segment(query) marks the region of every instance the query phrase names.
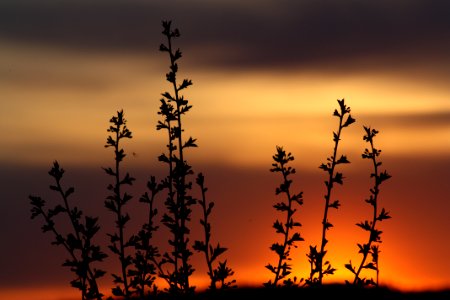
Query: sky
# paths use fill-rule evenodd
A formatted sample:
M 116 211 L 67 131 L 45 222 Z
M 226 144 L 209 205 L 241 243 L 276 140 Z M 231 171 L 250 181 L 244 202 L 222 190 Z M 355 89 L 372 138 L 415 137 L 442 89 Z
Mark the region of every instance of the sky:
M 269 171 L 277 144 L 294 155 L 293 190 L 304 192 L 304 204 L 295 215 L 303 225 L 299 230 L 305 240 L 292 252 L 294 275 L 305 277 L 310 272 L 306 254 L 310 245 L 319 245 L 325 190 L 325 173 L 317 167 L 333 152 L 332 132 L 337 126 L 337 119 L 331 115 L 343 97 L 357 122 L 343 132 L 339 153 L 347 155 L 351 163 L 339 169 L 345 175 L 344 185 L 336 188 L 335 193 L 343 207 L 330 213 L 329 249 L 327 257 L 338 270 L 335 275 L 324 278 L 326 282 L 341 282 L 352 277 L 343 264 L 359 260 L 357 245 L 368 237 L 354 224 L 370 217 L 370 206 L 365 203 L 371 184 L 369 162 L 360 158 L 365 146 L 363 125 L 380 130 L 375 142 L 381 152 L 382 165 L 393 177 L 381 186 L 380 202 L 393 217 L 381 223 L 380 283 L 402 290 L 442 289 L 450 287 L 448 238 L 450 202 L 450 22 L 448 1 L 353 1 L 235 0 L 155 1 L 133 0 L 62 1 L 0 0 L 0 127 L 2 134 L 0 153 L 0 237 L 0 298 L 37 300 L 76 299 L 79 293 L 68 286 L 73 274 L 61 265 L 65 258 L 64 250 L 50 245 L 51 236 L 40 232 L 41 221 L 30 219 L 28 195 L 40 195 L 52 204 L 59 200 L 48 188 L 52 179 L 46 174 L 56 159 L 66 171 L 64 184 L 75 187 L 74 202 L 88 214 L 99 216 L 102 227 L 97 241 L 106 246 L 113 219 L 103 206 L 109 180 L 100 167 L 113 166 L 113 152 L 104 148 L 109 118 L 122 108 L 134 137 L 123 146 L 128 154 L 123 167 L 138 179 L 130 192 L 135 196 L 129 208 L 132 220 L 127 232 L 131 233 L 146 217 L 137 199 L 144 192 L 147 179 L 153 174 L 161 180 L 167 173 L 157 158 L 165 149 L 165 135 L 156 130 L 160 95 L 171 87 L 165 80 L 169 60 L 157 50 L 163 40 L 161 20 L 171 20 L 182 33 L 176 44 L 183 52 L 179 77 L 192 79 L 194 84 L 185 93 L 193 107 L 185 119 L 185 135 L 197 138 L 199 147 L 188 152 L 187 157 L 195 172 L 205 173 L 209 199 L 215 202 L 212 219 L 213 240 L 229 248 L 225 255 L 239 285 L 259 285 L 273 278 L 264 265 L 277 259 L 268 247 L 279 238 L 271 226 L 280 216 L 271 205 L 280 200 L 274 193 L 281 177 Z M 200 288 L 205 285 L 206 271 L 201 255 L 195 254 L 192 261 L 196 270 L 192 279 Z M 194 210 L 192 221 L 192 239 L 201 238 L 198 210 Z M 161 248 L 167 247 L 167 231 L 162 225 L 155 238 Z M 118 269 L 117 261 L 109 257 L 102 266 L 110 272 Z M 113 285 L 108 274 L 100 283 L 105 294 Z M 161 215 L 164 210 L 163 199 L 158 199 Z

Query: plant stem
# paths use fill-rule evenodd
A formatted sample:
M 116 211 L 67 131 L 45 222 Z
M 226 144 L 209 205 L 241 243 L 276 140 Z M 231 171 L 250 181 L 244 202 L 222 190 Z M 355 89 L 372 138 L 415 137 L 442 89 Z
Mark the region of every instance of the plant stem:
M 370 232 L 374 232 L 377 221 L 378 211 L 377 207 L 378 205 L 379 184 L 380 184 L 378 178 L 379 178 L 378 165 L 377 161 L 374 147 L 372 139 L 369 139 L 372 153 L 371 159 L 373 163 L 374 171 L 373 176 L 374 174 L 374 180 L 375 182 L 373 192 L 373 217 Z M 370 246 L 374 240 L 371 233 L 369 239 L 367 246 L 366 251 L 363 251 L 363 257 L 361 262 L 355 274 L 355 278 L 354 279 L 353 284 L 355 284 L 360 280 L 359 276 L 364 266 L 366 260 L 371 248 Z M 378 265 L 377 267 L 377 283 L 378 281 Z
M 284 254 L 286 249 L 288 241 L 289 235 L 290 226 L 287 225 L 291 223 L 292 214 L 293 216 L 292 205 L 292 200 L 290 194 L 290 190 L 288 187 L 285 192 L 287 197 L 288 203 L 288 208 L 285 226 L 285 232 L 283 245 L 282 250 L 283 248 L 283 254 Z M 277 265 L 275 277 L 273 285 L 276 286 L 278 281 L 280 278 L 280 274 L 282 262 L 284 261 L 284 256 L 279 256 L 278 267 Z M 280 163 L 285 186 L 289 186 L 289 182 L 287 178 L 286 169 L 284 168 L 285 164 L 284 162 L 280 162 Z
M 115 190 L 116 196 L 118 200 L 117 203 L 118 204 L 117 209 L 118 210 L 117 215 L 117 219 L 119 230 L 119 240 L 121 268 L 126 300 L 130 297 L 126 268 L 125 261 L 125 255 L 124 236 L 123 225 L 121 220 L 122 216 L 122 205 L 121 192 L 120 185 L 121 187 L 120 178 L 120 160 L 118 159 L 119 155 L 120 131 L 120 125 L 117 125 L 116 137 L 115 152 L 116 157 L 115 164 L 115 182 L 116 180 Z
M 327 215 L 328 217 L 328 212 L 333 185 L 334 175 L 334 170 L 336 165 L 336 161 L 337 151 L 341 133 L 343 127 L 342 125 L 343 121 L 344 113 L 341 113 L 339 121 L 339 127 L 334 147 L 332 159 L 331 169 L 329 172 L 329 179 L 327 185 L 327 193 L 325 196 L 325 206 L 323 219 L 322 224 L 322 234 L 321 245 L 318 260 L 319 258 L 319 274 L 318 283 L 322 285 L 323 273 L 323 262 L 325 245 L 327 244 L 328 240 L 326 239 L 326 235 L 328 220 Z
M 82 253 L 81 255 L 83 264 L 86 269 L 88 276 L 83 276 L 82 279 L 83 283 L 82 284 L 84 288 L 82 290 L 82 299 L 87 299 L 85 293 L 86 295 L 86 280 L 88 280 L 94 290 L 96 295 L 97 295 L 97 299 L 101 299 L 95 277 L 87 261 L 88 259 L 85 245 L 83 244 L 83 240 L 80 236 L 79 229 L 79 225 L 76 220 L 76 216 L 73 215 L 66 195 L 64 193 L 59 178 L 56 178 L 56 183 L 57 189 L 62 198 L 64 202 L 65 208 L 70 220 L 77 239 L 79 241 Z M 68 250 L 74 260 L 77 260 L 73 250 L 69 251 L 68 247 L 66 243 L 64 243 L 64 247 Z M 57 233 L 54 228 L 53 230 L 56 235 Z M 48 220 L 48 218 L 45 219 Z
M 178 128 L 177 138 L 178 142 L 178 156 L 179 154 L 177 165 L 179 179 L 177 179 L 177 205 L 180 210 L 179 226 L 180 230 L 178 240 L 178 245 L 182 248 L 180 249 L 183 268 L 183 272 L 181 273 L 182 279 L 181 285 L 184 291 L 189 291 L 189 277 L 187 274 L 189 267 L 188 262 L 189 256 L 187 252 L 187 241 L 185 238 L 186 230 L 186 222 L 185 183 L 184 161 L 183 150 L 182 129 L 181 112 L 180 108 L 181 102 L 178 91 L 176 76 L 176 72 L 174 71 L 174 78 L 172 82 L 175 95 L 176 109 L 177 110 L 176 117 Z M 175 61 L 175 57 L 172 50 L 172 42 L 170 34 L 167 36 L 168 46 L 168 50 L 170 58 L 171 69 L 176 70 L 177 67 Z M 177 265 L 174 269 L 178 270 Z
M 208 214 L 207 209 L 206 198 L 205 189 L 202 181 L 202 185 L 200 186 L 202 195 L 202 200 L 203 202 L 201 204 L 203 212 L 204 220 L 205 252 L 204 250 L 205 256 L 205 257 L 211 281 L 210 288 L 214 290 L 216 289 L 216 282 L 213 271 L 212 264 L 209 251 L 210 245 L 210 233 L 208 229 L 209 224 L 208 221 Z
M 63 191 L 59 178 L 56 178 L 56 184 L 58 191 L 62 198 L 65 206 L 66 212 L 68 215 L 75 234 L 78 241 L 79 241 L 81 249 L 82 249 L 82 260 L 83 264 L 85 264 L 84 262 L 86 258 L 85 250 L 80 237 L 79 230 L 79 224 L 77 224 L 76 219 L 72 214 L 67 198 Z M 81 281 L 82 279 L 82 299 L 86 299 L 86 276 L 82 276 Z M 88 266 L 84 266 L 86 267 L 86 271 L 90 272 L 90 270 Z M 74 258 L 73 254 L 72 257 Z

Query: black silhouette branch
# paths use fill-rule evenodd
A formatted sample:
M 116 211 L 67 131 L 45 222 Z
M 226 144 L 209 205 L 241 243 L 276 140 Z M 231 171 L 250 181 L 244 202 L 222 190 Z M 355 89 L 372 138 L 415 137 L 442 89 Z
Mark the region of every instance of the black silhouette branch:
M 294 221 L 293 216 L 297 210 L 293 205 L 301 206 L 303 203 L 303 192 L 292 195 L 290 188 L 293 181 L 288 177 L 292 174 L 295 174 L 295 169 L 286 165 L 295 158 L 290 153 L 286 153 L 282 147 L 276 147 L 277 153 L 273 156 L 274 164 L 273 162 L 271 172 L 277 172 L 281 173 L 283 181 L 276 189 L 276 195 L 285 194 L 286 198 L 286 202 L 279 202 L 273 206 L 276 210 L 286 214 L 286 221 L 283 225 L 278 219 L 274 222 L 273 227 L 276 231 L 278 233 L 283 235 L 283 243 L 275 243 L 269 248 L 278 255 L 278 262 L 276 266 L 269 264 L 265 266 L 275 275 L 273 282 L 271 280 L 263 285 L 269 287 L 275 287 L 278 285 L 278 281 L 283 279 L 290 275 L 292 267 L 290 263 L 290 251 L 291 247 L 297 247 L 296 242 L 302 241 L 304 240 L 297 231 L 290 235 L 292 229 L 302 226 L 299 222 Z M 290 286 L 297 280 L 294 277 L 294 282 L 290 279 L 284 281 L 284 285 Z
M 204 230 L 204 241 L 195 241 L 193 246 L 194 250 L 204 253 L 206 262 L 208 269 L 207 273 L 210 278 L 210 285 L 209 287 L 212 291 L 217 289 L 216 283 L 221 282 L 221 290 L 230 287 L 234 287 L 235 280 L 225 281 L 234 274 L 234 271 L 226 266 L 227 261 L 220 262 L 217 268 L 213 268 L 214 261 L 227 250 L 227 248 L 221 247 L 219 242 L 216 247 L 212 246 L 210 241 L 211 237 L 211 225 L 208 218 L 211 214 L 214 206 L 214 202 L 207 202 L 206 195 L 207 189 L 204 185 L 204 177 L 202 173 L 199 173 L 196 180 L 197 185 L 200 187 L 202 197 L 198 202 L 202 208 L 203 218 L 199 220 Z
M 117 112 L 117 116 L 113 116 L 110 120 L 111 125 L 108 130 L 112 135 L 108 136 L 105 147 L 111 147 L 114 149 L 115 163 L 115 168 L 104 168 L 105 172 L 114 178 L 114 184 L 108 184 L 108 190 L 112 192 L 105 201 L 105 207 L 116 215 L 116 220 L 115 222 L 118 233 L 107 234 L 110 238 L 110 243 L 109 248 L 113 253 L 119 257 L 121 268 L 121 275 L 111 274 L 114 278 L 114 283 L 123 285 L 123 288 L 117 286 L 112 289 L 113 295 L 118 296 L 123 296 L 128 300 L 131 296 L 131 292 L 127 274 L 127 269 L 132 263 L 132 257 L 126 253 L 126 248 L 132 246 L 133 236 L 129 241 L 125 241 L 124 233 L 124 229 L 130 218 L 129 213 L 124 213 L 123 208 L 132 198 L 128 193 L 122 193 L 121 187 L 125 185 L 132 185 L 135 178 L 131 177 L 128 173 L 122 177 L 120 171 L 120 164 L 126 156 L 125 152 L 120 146 L 120 142 L 124 139 L 132 139 L 132 132 L 127 128 L 123 110 Z
M 52 244 L 63 246 L 71 257 L 65 261 L 63 265 L 69 267 L 71 271 L 75 274 L 77 278 L 71 281 L 72 287 L 79 289 L 81 292 L 83 300 L 94 299 L 100 300 L 103 296 L 99 291 L 97 279 L 105 275 L 105 271 L 91 267 L 94 262 L 101 262 L 108 256 L 101 251 L 100 247 L 94 244 L 92 240 L 100 228 L 97 223 L 98 219 L 87 216 L 84 219 L 84 224 L 81 220 L 84 213 L 76 207 L 71 208 L 69 202 L 69 196 L 75 192 L 73 186 L 65 190 L 62 186 L 61 181 L 65 171 L 59 165 L 56 160 L 48 174 L 55 179 L 55 185 L 50 185 L 50 189 L 58 193 L 61 197 L 63 205 L 58 204 L 52 209 L 45 210 L 45 201 L 41 197 L 33 196 L 29 196 L 32 205 L 31 214 L 31 218 L 34 219 L 40 215 L 44 220 L 45 224 L 41 227 L 43 232 L 52 232 L 55 238 Z M 60 214 L 66 214 L 70 222 L 73 231 L 64 236 L 55 226 L 54 218 Z
M 388 213 L 383 207 L 380 212 L 379 207 L 379 203 L 380 184 L 392 177 L 386 171 L 380 172 L 379 168 L 383 163 L 377 159 L 381 155 L 381 150 L 374 148 L 374 138 L 378 133 L 378 131 L 369 127 L 364 126 L 365 134 L 363 138 L 370 145 L 370 149 L 366 148 L 362 156 L 363 159 L 368 159 L 372 161 L 373 171 L 369 176 L 374 179 L 374 186 L 370 190 L 370 197 L 364 201 L 372 206 L 373 210 L 372 220 L 358 223 L 356 225 L 369 233 L 369 238 L 367 243 L 363 244 L 358 244 L 359 252 L 363 256 L 359 265 L 355 269 L 350 260 L 350 263 L 345 265 L 346 268 L 352 272 L 355 276 L 353 282 L 354 285 L 371 285 L 378 286 L 379 268 L 378 264 L 379 252 L 379 248 L 378 243 L 381 243 L 381 231 L 376 228 L 377 223 L 392 217 Z M 360 275 L 363 269 L 370 269 L 376 271 L 376 280 L 361 278 Z M 373 257 L 371 262 L 366 263 L 369 253 Z
M 173 39 L 181 36 L 177 28 L 172 30 L 170 21 L 163 21 L 163 34 L 167 40 L 167 44 L 160 44 L 160 51 L 168 53 L 170 61 L 169 71 L 166 75 L 166 79 L 171 85 L 173 89 L 172 93 L 166 92 L 162 94 L 161 105 L 159 114 L 163 116 L 164 121 L 158 121 L 157 130 L 166 129 L 168 133 L 169 141 L 168 147 L 170 156 L 163 154 L 158 159 L 169 165 L 169 174 L 165 184 L 169 191 L 165 202 L 168 212 L 163 215 L 162 223 L 167 226 L 173 235 L 173 240 L 169 240 L 169 244 L 173 247 L 173 252 L 164 254 L 162 264 L 169 263 L 173 265 L 173 272 L 164 274 L 169 274 L 165 278 L 170 284 L 170 291 L 177 293 L 191 293 L 194 289 L 188 281 L 194 270 L 189 261 L 192 254 L 189 248 L 189 235 L 190 231 L 188 224 L 192 212 L 191 207 L 196 201 L 186 192 L 191 189 L 192 183 L 187 181 L 186 177 L 194 173 L 184 157 L 184 150 L 193 147 L 197 147 L 196 140 L 191 137 L 185 141 L 183 137 L 183 127 L 182 118 L 192 107 L 180 92 L 192 85 L 192 80 L 184 79 L 181 84 L 177 81 L 178 61 L 182 56 L 181 50 L 173 48 Z
M 350 114 L 350 108 L 345 105 L 344 99 L 341 100 L 338 100 L 339 106 L 339 112 L 336 108 L 333 115 L 339 118 L 338 132 L 333 132 L 334 147 L 332 156 L 327 159 L 327 163 L 322 163 L 319 168 L 328 173 L 328 179 L 325 183 L 326 188 L 324 213 L 322 223 L 322 230 L 320 250 L 317 250 L 316 246 L 310 246 L 310 251 L 308 255 L 311 268 L 310 276 L 306 283 L 311 284 L 322 284 L 323 276 L 333 274 L 336 269 L 332 267 L 329 261 L 324 261 L 324 258 L 327 252 L 325 248 L 328 242 L 326 235 L 327 231 L 334 226 L 329 222 L 328 217 L 329 208 L 339 209 L 340 203 L 338 199 L 331 202 L 331 197 L 334 184 L 343 184 L 343 174 L 335 171 L 336 166 L 340 164 L 346 164 L 350 163 L 345 155 L 343 155 L 339 158 L 337 158 L 337 152 L 342 130 L 356 121 Z M 317 272 L 318 276 L 314 277 Z

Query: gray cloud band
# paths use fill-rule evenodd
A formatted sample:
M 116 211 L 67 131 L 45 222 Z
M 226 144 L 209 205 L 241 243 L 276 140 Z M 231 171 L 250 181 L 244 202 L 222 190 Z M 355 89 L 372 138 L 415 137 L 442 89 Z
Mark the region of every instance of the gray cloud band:
M 450 20 L 448 16 L 450 2 L 418 0 L 396 2 L 388 1 L 303 1 L 283 0 L 279 1 L 266 1 L 267 5 L 260 9 L 256 0 L 252 9 L 237 2 L 226 5 L 220 1 L 194 1 L 190 4 L 183 1 L 121 1 L 71 1 L 63 2 L 41 1 L 11 1 L 0 4 L 0 38 L 25 42 L 93 51 L 110 51 L 150 53 L 156 50 L 160 42 L 160 22 L 164 19 L 172 19 L 181 30 L 183 39 L 182 44 L 185 50 L 196 49 L 190 53 L 195 58 L 209 52 L 208 59 L 204 63 L 222 65 L 230 68 L 292 66 L 334 62 L 369 56 L 393 58 L 410 53 L 412 57 L 431 56 L 450 62 Z

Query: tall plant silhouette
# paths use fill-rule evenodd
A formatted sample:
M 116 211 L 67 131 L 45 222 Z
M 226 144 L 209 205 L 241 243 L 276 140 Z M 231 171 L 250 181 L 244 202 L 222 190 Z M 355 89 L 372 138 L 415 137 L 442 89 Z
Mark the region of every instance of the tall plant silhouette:
M 156 290 L 155 282 L 157 273 L 157 268 L 159 265 L 159 258 L 160 256 L 158 248 L 152 243 L 153 234 L 158 230 L 158 226 L 155 223 L 155 218 L 158 212 L 155 206 L 155 197 L 163 188 L 161 184 L 157 184 L 154 176 L 152 176 L 148 182 L 147 187 L 150 193 L 146 192 L 141 197 L 139 201 L 148 205 L 148 218 L 147 222 L 143 224 L 137 235 L 133 236 L 133 245 L 135 249 L 135 254 L 133 258 L 133 267 L 128 270 L 128 273 L 131 277 L 130 285 L 138 296 L 142 299 L 149 293 L 151 292 L 152 286 Z
M 58 193 L 62 200 L 62 205 L 58 204 L 51 209 L 46 209 L 46 201 L 38 196 L 29 196 L 31 203 L 31 218 L 33 219 L 39 216 L 45 221 L 42 227 L 43 232 L 52 232 L 55 239 L 51 244 L 64 247 L 70 257 L 62 265 L 68 267 L 75 274 L 76 278 L 70 282 L 73 287 L 81 290 L 81 300 L 95 299 L 100 300 L 103 296 L 99 291 L 97 280 L 105 274 L 105 271 L 93 267 L 93 263 L 100 262 L 108 256 L 100 250 L 102 249 L 92 241 L 100 228 L 98 224 L 98 218 L 85 216 L 83 221 L 83 212 L 76 206 L 71 206 L 69 202 L 69 198 L 74 192 L 74 187 L 69 187 L 66 191 L 63 187 L 61 182 L 65 171 L 59 165 L 56 160 L 48 174 L 55 180 L 55 185 L 50 185 L 50 189 Z M 61 228 L 56 227 L 55 220 L 58 215 L 64 215 L 68 218 L 72 231 L 64 235 Z
M 274 278 L 263 285 L 269 287 L 277 287 L 279 281 L 285 279 L 291 272 L 292 267 L 290 263 L 291 259 L 290 254 L 291 247 L 297 247 L 296 242 L 305 240 L 300 236 L 299 232 L 292 232 L 295 227 L 301 227 L 300 223 L 295 221 L 293 215 L 298 209 L 294 207 L 303 205 L 303 192 L 295 194 L 291 193 L 291 189 L 292 180 L 288 177 L 292 174 L 295 174 L 296 170 L 287 164 L 295 159 L 291 153 L 287 153 L 282 147 L 276 146 L 277 153 L 273 156 L 273 162 L 271 172 L 280 172 L 282 177 L 282 183 L 276 188 L 275 195 L 285 194 L 287 201 L 278 202 L 273 206 L 276 210 L 286 214 L 286 220 L 284 224 L 278 220 L 274 222 L 273 227 L 277 232 L 283 236 L 283 243 L 275 243 L 269 248 L 278 255 L 278 261 L 276 266 L 269 263 L 266 267 L 274 274 Z M 283 281 L 285 286 L 292 285 L 292 279 Z
M 114 183 L 108 185 L 108 189 L 111 193 L 104 202 L 106 208 L 116 215 L 116 219 L 115 224 L 118 232 L 108 234 L 110 241 L 109 249 L 119 258 L 121 269 L 121 275 L 112 274 L 114 281 L 117 285 L 111 290 L 114 296 L 123 296 L 127 299 L 131 297 L 131 291 L 127 273 L 127 269 L 132 263 L 132 256 L 127 253 L 126 249 L 132 246 L 134 238 L 133 236 L 128 240 L 125 239 L 124 229 L 131 217 L 124 211 L 124 207 L 133 197 L 122 191 L 122 186 L 127 185 L 131 185 L 135 179 L 127 173 L 123 176 L 121 175 L 120 164 L 126 156 L 120 142 L 124 139 L 132 139 L 132 132 L 127 128 L 123 110 L 117 112 L 117 116 L 113 116 L 110 120 L 111 125 L 107 131 L 111 133 L 108 137 L 105 147 L 112 147 L 114 151 L 115 163 L 114 169 L 109 167 L 104 169 L 106 173 L 114 178 Z
M 310 275 L 306 282 L 308 285 L 322 284 L 323 276 L 333 274 L 335 270 L 329 261 L 323 261 L 327 252 L 326 247 L 328 240 L 326 236 L 327 231 L 334 226 L 329 221 L 328 216 L 329 208 L 333 208 L 338 209 L 340 205 L 340 200 L 332 200 L 332 191 L 335 183 L 342 185 L 344 177 L 342 173 L 336 171 L 336 166 L 350 163 L 346 156 L 342 155 L 338 159 L 338 147 L 341 136 L 342 130 L 356 121 L 350 114 L 350 107 L 346 106 L 344 99 L 341 100 L 337 100 L 339 104 L 339 111 L 335 108 L 333 115 L 339 118 L 338 132 L 333 132 L 334 147 L 333 154 L 327 158 L 327 162 L 320 165 L 319 168 L 328 173 L 328 180 L 325 181 L 326 190 L 326 194 L 324 195 L 325 203 L 324 213 L 322 223 L 322 230 L 320 250 L 317 250 L 317 246 L 310 246 L 310 251 L 307 255 L 310 265 Z
M 170 62 L 169 71 L 166 75 L 166 79 L 172 87 L 172 92 L 163 92 L 159 114 L 164 118 L 158 122 L 157 130 L 167 130 L 168 137 L 167 154 L 159 155 L 159 160 L 168 165 L 169 173 L 163 183 L 169 192 L 165 203 L 167 211 L 162 218 L 162 223 L 168 227 L 173 236 L 169 243 L 173 249 L 170 253 L 165 253 L 163 263 L 173 264 L 173 270 L 159 274 L 168 281 L 172 292 L 190 293 L 195 289 L 190 285 L 189 278 L 194 270 L 190 262 L 191 253 L 189 245 L 189 239 L 190 229 L 188 225 L 191 217 L 191 206 L 197 202 L 188 193 L 193 184 L 186 178 L 194 172 L 185 159 L 185 150 L 197 146 L 194 139 L 190 136 L 186 141 L 184 137 L 183 117 L 192 107 L 180 92 L 192 85 L 192 81 L 184 78 L 181 83 L 178 82 L 177 75 L 179 69 L 177 61 L 182 57 L 181 51 L 173 48 L 173 40 L 180 36 L 179 29 L 172 29 L 170 21 L 162 21 L 163 33 L 168 43 L 160 45 L 160 51 L 168 54 Z
M 234 271 L 227 266 L 227 260 L 220 262 L 216 268 L 213 267 L 213 264 L 216 259 L 227 250 L 227 248 L 221 247 L 219 242 L 215 248 L 211 244 L 211 225 L 209 221 L 209 217 L 214 206 L 214 202 L 207 202 L 206 195 L 207 189 L 204 184 L 204 177 L 202 173 L 199 173 L 196 179 L 197 184 L 201 190 L 201 198 L 198 202 L 202 208 L 203 219 L 200 219 L 200 223 L 203 227 L 205 236 L 204 241 L 195 241 L 193 248 L 199 252 L 204 252 L 206 262 L 208 269 L 207 273 L 210 279 L 210 285 L 209 287 L 212 291 L 217 289 L 216 283 L 220 282 L 220 288 L 223 289 L 230 287 L 234 287 L 236 280 L 227 281 L 228 278 L 234 275 Z
M 379 247 L 378 243 L 381 243 L 381 231 L 376 227 L 378 220 L 379 222 L 391 218 L 388 212 L 383 208 L 379 211 L 379 201 L 380 185 L 391 177 L 386 170 L 380 172 L 379 168 L 383 163 L 377 159 L 382 151 L 374 147 L 374 138 L 378 133 L 378 131 L 369 127 L 364 126 L 365 134 L 363 138 L 370 145 L 370 149 L 366 148 L 361 158 L 371 160 L 373 167 L 373 172 L 369 176 L 374 179 L 374 183 L 373 188 L 370 189 L 370 197 L 364 201 L 372 206 L 373 209 L 372 220 L 366 220 L 363 222 L 357 223 L 356 225 L 369 233 L 369 238 L 367 243 L 363 244 L 357 244 L 359 251 L 363 256 L 359 265 L 354 267 L 351 262 L 344 266 L 354 274 L 353 284 L 358 285 L 371 285 L 378 286 L 379 278 L 379 267 L 378 263 L 379 253 Z M 361 277 L 361 273 L 363 269 L 370 269 L 376 271 L 376 280 Z M 372 258 L 371 262 L 366 263 L 369 253 Z

